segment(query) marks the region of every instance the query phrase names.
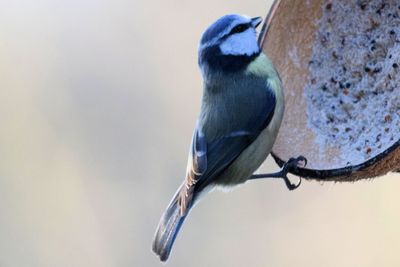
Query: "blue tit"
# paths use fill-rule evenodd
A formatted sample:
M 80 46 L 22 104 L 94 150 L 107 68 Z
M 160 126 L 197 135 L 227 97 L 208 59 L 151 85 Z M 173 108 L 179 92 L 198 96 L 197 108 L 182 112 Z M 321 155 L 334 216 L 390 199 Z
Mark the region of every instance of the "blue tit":
M 161 218 L 153 242 L 153 250 L 159 257 L 162 262 L 167 260 L 177 234 L 189 211 L 199 199 L 212 189 L 216 187 L 230 187 L 243 183 L 249 179 L 269 177 L 283 177 L 289 189 L 297 188 L 287 178 L 287 167 L 274 174 L 253 175 L 270 153 L 280 127 L 284 112 L 284 99 L 281 80 L 272 63 L 262 51 L 257 41 L 256 27 L 263 21 L 260 17 L 251 18 L 234 14 L 223 16 L 208 27 L 201 37 L 198 53 L 198 61 L 203 79 L 203 93 L 200 112 L 193 135 L 189 156 L 185 179 L 175 194 Z M 297 166 L 297 162 L 304 159 L 300 157 L 290 163 Z

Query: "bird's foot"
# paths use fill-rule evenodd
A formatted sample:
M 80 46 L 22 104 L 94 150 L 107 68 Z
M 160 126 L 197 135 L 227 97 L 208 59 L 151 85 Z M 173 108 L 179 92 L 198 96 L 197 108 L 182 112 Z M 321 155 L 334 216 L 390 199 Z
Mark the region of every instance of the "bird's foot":
M 297 184 L 293 184 L 287 176 L 288 172 L 294 171 L 299 167 L 305 167 L 307 164 L 307 160 L 304 156 L 300 156 L 296 158 L 290 158 L 283 166 L 280 172 L 281 176 L 284 180 L 286 185 L 289 190 L 293 190 L 299 187 L 302 181 L 302 177 L 299 177 Z
M 295 184 L 291 182 L 287 175 L 289 172 L 294 171 L 299 167 L 305 167 L 307 164 L 307 160 L 304 156 L 300 156 L 296 158 L 291 158 L 285 163 L 280 171 L 275 173 L 265 174 L 258 174 L 252 175 L 249 179 L 270 178 L 282 178 L 285 182 L 286 185 L 289 190 L 293 190 L 299 187 L 303 178 L 299 177 L 299 181 Z

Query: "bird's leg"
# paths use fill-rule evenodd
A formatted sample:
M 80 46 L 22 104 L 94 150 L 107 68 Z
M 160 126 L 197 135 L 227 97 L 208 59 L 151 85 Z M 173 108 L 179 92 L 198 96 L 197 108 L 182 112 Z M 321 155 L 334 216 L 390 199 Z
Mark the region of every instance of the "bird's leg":
M 299 181 L 297 184 L 293 184 L 286 175 L 290 172 L 288 171 L 294 170 L 298 168 L 300 162 L 304 162 L 303 168 L 307 165 L 307 160 L 304 156 L 300 156 L 296 158 L 291 158 L 283 165 L 282 169 L 278 172 L 266 174 L 253 174 L 249 179 L 271 178 L 280 178 L 284 179 L 286 185 L 289 190 L 293 190 L 299 187 L 301 183 L 301 177 L 299 177 Z

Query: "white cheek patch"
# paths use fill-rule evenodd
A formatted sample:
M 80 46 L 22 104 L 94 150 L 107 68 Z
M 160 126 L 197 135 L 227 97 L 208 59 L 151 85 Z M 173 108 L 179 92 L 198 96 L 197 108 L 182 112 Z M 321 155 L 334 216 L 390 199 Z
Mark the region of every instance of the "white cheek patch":
M 257 41 L 255 30 L 253 28 L 249 28 L 249 29 L 241 33 L 230 35 L 220 46 L 221 51 L 225 55 L 247 55 L 249 56 L 259 52 L 259 47 Z

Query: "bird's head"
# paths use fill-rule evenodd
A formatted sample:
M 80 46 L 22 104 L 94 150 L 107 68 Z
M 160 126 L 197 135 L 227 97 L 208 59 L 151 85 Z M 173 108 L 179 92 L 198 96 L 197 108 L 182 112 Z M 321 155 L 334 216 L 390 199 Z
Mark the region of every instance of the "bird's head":
M 230 73 L 242 70 L 255 58 L 260 54 L 261 50 L 258 44 L 256 28 L 262 21 L 261 17 L 250 18 L 248 17 L 235 14 L 232 14 L 221 17 L 206 29 L 202 36 L 199 47 L 199 64 L 204 76 L 214 72 Z

